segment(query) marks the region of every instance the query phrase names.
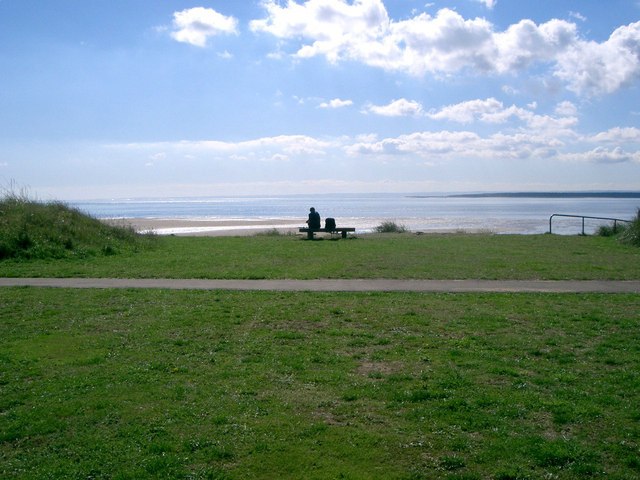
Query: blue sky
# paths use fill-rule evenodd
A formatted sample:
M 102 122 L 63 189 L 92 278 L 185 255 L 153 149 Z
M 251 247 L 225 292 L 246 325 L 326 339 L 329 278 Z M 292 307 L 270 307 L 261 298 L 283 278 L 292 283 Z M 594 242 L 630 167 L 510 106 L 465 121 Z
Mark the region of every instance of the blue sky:
M 0 186 L 22 187 L 42 198 L 68 199 L 338 192 L 403 192 L 599 190 L 640 190 L 640 0 L 436 0 L 432 2 L 408 0 L 213 0 L 209 1 L 105 0 L 0 0 Z

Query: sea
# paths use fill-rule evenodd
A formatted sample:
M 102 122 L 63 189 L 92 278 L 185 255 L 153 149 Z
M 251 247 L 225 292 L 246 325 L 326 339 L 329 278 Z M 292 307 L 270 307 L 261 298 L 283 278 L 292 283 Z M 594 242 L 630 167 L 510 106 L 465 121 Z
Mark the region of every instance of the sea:
M 475 232 L 502 234 L 539 234 L 549 232 L 550 225 L 553 233 L 569 235 L 582 233 L 591 234 L 600 226 L 613 224 L 609 219 L 631 220 L 637 216 L 640 205 L 640 193 L 571 193 L 457 194 L 343 194 L 295 195 L 218 196 L 186 198 L 146 198 L 110 199 L 68 202 L 73 206 L 97 218 L 104 219 L 166 219 L 250 222 L 270 220 L 273 224 L 266 227 L 278 228 L 299 220 L 300 226 L 304 226 L 310 207 L 315 207 L 323 218 L 334 217 L 338 226 L 355 227 L 357 232 L 364 233 L 370 232 L 383 222 L 394 222 L 414 233 Z M 208 227 L 190 227 L 179 232 L 187 234 L 189 229 L 201 232 Z M 556 214 L 595 217 L 600 219 L 551 216 Z M 169 230 L 156 233 L 177 233 Z

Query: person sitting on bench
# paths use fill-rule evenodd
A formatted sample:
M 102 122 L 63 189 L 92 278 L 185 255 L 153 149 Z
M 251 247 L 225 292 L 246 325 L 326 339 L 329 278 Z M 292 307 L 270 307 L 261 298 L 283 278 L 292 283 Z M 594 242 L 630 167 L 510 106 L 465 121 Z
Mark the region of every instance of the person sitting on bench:
M 309 228 L 312 229 L 320 229 L 321 227 L 321 219 L 320 214 L 316 211 L 314 207 L 311 207 L 307 222 Z

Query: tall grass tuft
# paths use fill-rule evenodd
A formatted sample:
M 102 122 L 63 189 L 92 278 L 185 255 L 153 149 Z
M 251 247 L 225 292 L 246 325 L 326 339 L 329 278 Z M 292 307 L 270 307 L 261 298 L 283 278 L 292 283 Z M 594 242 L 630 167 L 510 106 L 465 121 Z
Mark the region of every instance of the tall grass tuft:
M 109 226 L 86 214 L 61 202 L 41 202 L 30 199 L 24 192 L 18 193 L 8 190 L 0 200 L 0 259 L 26 259 L 77 258 L 98 255 L 112 255 L 125 251 L 136 250 L 148 242 L 148 236 L 138 235 L 131 227 Z
M 276 228 L 272 228 L 267 230 L 261 231 L 255 233 L 254 236 L 263 237 L 274 237 L 289 236 L 293 236 L 293 233 L 290 231 L 282 232 Z
M 409 230 L 403 225 L 399 225 L 395 222 L 391 221 L 384 221 L 383 223 L 374 228 L 377 233 L 405 233 Z

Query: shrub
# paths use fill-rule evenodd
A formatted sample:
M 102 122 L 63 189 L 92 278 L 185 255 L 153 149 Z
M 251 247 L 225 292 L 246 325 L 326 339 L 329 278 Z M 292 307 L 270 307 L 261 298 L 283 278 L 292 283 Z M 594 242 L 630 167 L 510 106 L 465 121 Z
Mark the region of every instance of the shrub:
M 626 224 L 617 223 L 615 226 L 611 225 L 603 225 L 599 227 L 596 232 L 596 235 L 604 237 L 611 237 L 622 234 L 627 228 Z
M 640 209 L 639 209 L 634 220 L 629 224 L 626 227 L 619 237 L 622 242 L 631 245 L 640 247 Z
M 404 225 L 399 225 L 392 221 L 386 221 L 374 228 L 377 233 L 404 233 L 408 231 Z

